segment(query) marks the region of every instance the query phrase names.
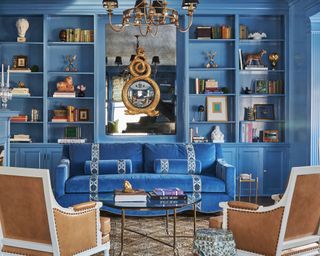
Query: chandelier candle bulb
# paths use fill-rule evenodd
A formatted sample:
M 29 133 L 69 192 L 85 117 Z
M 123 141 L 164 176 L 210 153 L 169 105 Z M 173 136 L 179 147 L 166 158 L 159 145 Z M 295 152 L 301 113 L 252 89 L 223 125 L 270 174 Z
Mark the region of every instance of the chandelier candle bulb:
M 7 86 L 9 89 L 9 79 L 10 69 L 10 65 L 8 65 L 7 72 Z
M 1 86 L 4 86 L 4 64 L 2 64 L 2 68 L 1 77 Z

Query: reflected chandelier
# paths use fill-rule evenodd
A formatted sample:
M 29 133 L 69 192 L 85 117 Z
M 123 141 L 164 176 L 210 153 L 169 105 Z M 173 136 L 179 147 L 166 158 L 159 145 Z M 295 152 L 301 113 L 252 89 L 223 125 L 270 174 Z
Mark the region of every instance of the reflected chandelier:
M 127 26 L 132 26 L 139 27 L 140 33 L 142 36 L 146 36 L 150 34 L 154 36 L 158 33 L 158 27 L 164 25 L 174 25 L 182 32 L 187 32 L 190 28 L 192 24 L 193 16 L 194 11 L 199 3 L 199 0 L 182 0 L 182 9 L 187 10 L 188 24 L 185 28 L 181 28 L 179 24 L 179 15 L 177 10 L 173 9 L 167 7 L 167 0 L 151 0 L 147 3 L 148 0 L 137 0 L 134 7 L 123 11 L 122 23 L 119 27 L 113 26 L 112 21 L 113 9 L 118 8 L 118 0 L 103 0 L 102 3 L 104 8 L 107 10 L 109 18 L 109 22 L 113 30 L 117 32 L 123 32 Z

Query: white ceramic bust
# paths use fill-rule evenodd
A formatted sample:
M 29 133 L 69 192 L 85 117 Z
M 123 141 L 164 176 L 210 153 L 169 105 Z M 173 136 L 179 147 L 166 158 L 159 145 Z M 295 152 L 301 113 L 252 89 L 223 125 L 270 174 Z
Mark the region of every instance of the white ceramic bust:
M 25 35 L 29 27 L 29 23 L 27 19 L 23 18 L 21 18 L 16 21 L 16 27 L 18 32 L 18 36 L 17 41 L 20 42 L 25 42 L 26 40 Z
M 224 135 L 221 131 L 219 126 L 215 126 L 215 127 L 211 134 L 211 139 L 213 143 L 224 143 Z

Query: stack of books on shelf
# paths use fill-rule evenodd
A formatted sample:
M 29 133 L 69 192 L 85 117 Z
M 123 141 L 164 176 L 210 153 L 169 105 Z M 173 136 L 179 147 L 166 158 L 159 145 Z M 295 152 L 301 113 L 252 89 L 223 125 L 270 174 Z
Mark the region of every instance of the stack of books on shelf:
M 178 188 L 155 188 L 153 191 L 148 193 L 148 196 L 150 200 L 159 201 L 165 203 L 172 203 L 181 201 L 185 201 L 188 199 L 187 194 L 184 193 L 184 191 Z
M 66 40 L 68 42 L 94 42 L 94 30 L 84 30 L 79 28 L 71 29 L 73 28 L 69 28 L 67 29 L 66 30 L 67 37 Z
M 253 128 L 253 123 L 249 122 L 247 123 L 242 123 L 241 126 L 241 142 L 246 143 L 250 143 L 254 142 L 254 138 L 256 135 L 257 129 L 255 128 Z
M 60 110 L 53 110 L 54 116 L 52 118 L 52 122 L 66 122 L 68 121 L 67 116 L 67 110 L 62 109 Z
M 27 122 L 28 120 L 28 116 L 26 115 L 20 115 L 16 116 L 12 116 L 10 119 L 11 122 Z
M 269 80 L 268 83 L 268 93 L 271 94 L 283 94 L 284 92 L 284 85 L 283 80 Z
M 221 26 L 213 26 L 212 29 L 212 39 L 231 39 L 231 27 L 227 25 L 223 25 Z
M 19 68 L 15 67 L 15 68 L 10 69 L 10 73 L 17 73 L 22 72 L 20 73 L 25 72 L 31 72 L 31 69 L 29 68 Z
M 30 135 L 21 134 L 17 134 L 12 137 L 14 138 L 10 138 L 10 142 L 25 143 L 31 143 L 32 141 L 30 137 Z
M 29 88 L 13 88 L 11 91 L 13 97 L 21 97 L 30 96 Z
M 247 65 L 245 66 L 245 70 L 262 70 L 260 71 L 264 70 L 268 70 L 268 67 L 264 65 L 257 65 L 251 64 L 253 65 Z
M 147 193 L 143 190 L 136 190 L 132 192 L 124 192 L 121 190 L 115 190 L 114 193 L 114 199 L 115 203 L 124 206 L 131 206 L 142 207 L 146 206 L 147 202 Z
M 87 139 L 81 137 L 81 127 L 75 126 L 64 127 L 64 138 L 62 138 L 58 139 L 58 143 L 61 144 L 73 144 L 86 143 Z
M 192 138 L 192 142 L 195 143 L 207 143 L 208 141 L 209 140 L 202 136 L 193 136 Z
M 74 91 L 72 92 L 66 92 L 56 91 L 55 93 L 54 91 L 53 97 L 62 98 L 74 98 L 76 97 L 76 93 Z
M 203 79 L 195 78 L 195 93 L 198 94 L 224 94 L 223 89 L 218 87 L 218 81 L 217 81 L 213 79 Z

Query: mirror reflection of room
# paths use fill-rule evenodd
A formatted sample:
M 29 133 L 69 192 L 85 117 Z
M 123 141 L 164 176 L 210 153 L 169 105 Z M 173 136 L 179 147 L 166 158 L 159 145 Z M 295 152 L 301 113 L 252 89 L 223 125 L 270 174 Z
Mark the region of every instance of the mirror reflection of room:
M 171 134 L 176 134 L 176 30 L 172 27 L 160 27 L 156 36 L 149 35 L 145 37 L 141 36 L 138 28 L 132 27 L 128 27 L 124 32 L 120 33 L 114 32 L 109 25 L 106 25 L 106 98 L 105 102 L 106 134 L 112 135 Z M 160 99 L 155 110 L 160 114 L 155 116 L 151 116 L 145 113 L 140 113 L 132 115 L 126 114 L 127 110 L 122 97 L 123 86 L 133 77 L 130 73 L 129 66 L 133 61 L 137 55 L 136 51 L 139 47 L 143 49 L 145 54 L 147 64 L 151 66 L 151 73 L 150 78 L 156 82 L 160 91 Z M 136 107 L 141 109 L 149 107 L 153 100 L 155 92 L 152 86 L 142 80 L 131 85 L 126 96 L 128 100 Z M 145 99 L 137 102 L 137 97 Z

